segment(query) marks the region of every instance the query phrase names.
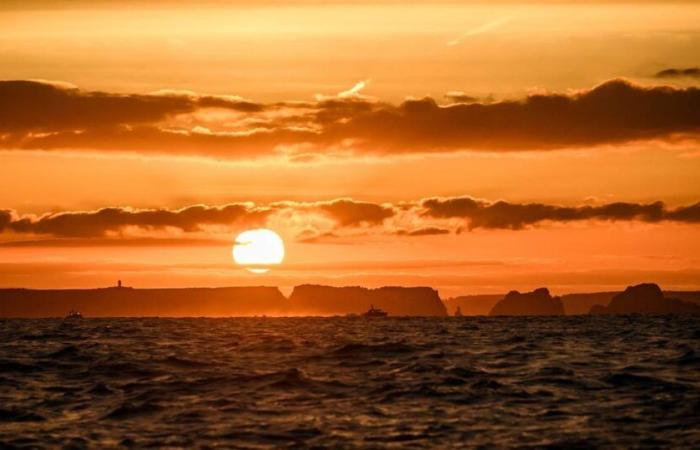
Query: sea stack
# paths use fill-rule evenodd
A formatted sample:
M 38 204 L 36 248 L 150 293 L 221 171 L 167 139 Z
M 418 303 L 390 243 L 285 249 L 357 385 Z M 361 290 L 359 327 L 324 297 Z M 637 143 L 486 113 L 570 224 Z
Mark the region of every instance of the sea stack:
M 511 291 L 491 309 L 489 316 L 553 316 L 564 315 L 564 309 L 562 301 L 559 297 L 552 297 L 547 288 L 540 288 L 524 294 L 517 291 Z
M 595 315 L 618 314 L 647 314 L 651 315 L 666 314 L 675 314 L 700 313 L 700 305 L 673 298 L 666 298 L 659 286 L 653 283 L 645 283 L 638 285 L 627 287 L 625 291 L 614 296 L 607 307 L 603 305 L 595 305 L 591 308 L 589 313 Z

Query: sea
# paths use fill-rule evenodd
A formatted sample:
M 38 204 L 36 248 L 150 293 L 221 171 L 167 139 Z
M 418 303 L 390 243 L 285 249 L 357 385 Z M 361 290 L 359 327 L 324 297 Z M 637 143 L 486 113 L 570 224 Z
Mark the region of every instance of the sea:
M 574 316 L 570 317 L 324 318 L 153 318 L 0 320 L 0 448 L 553 448 L 700 448 L 700 316 Z

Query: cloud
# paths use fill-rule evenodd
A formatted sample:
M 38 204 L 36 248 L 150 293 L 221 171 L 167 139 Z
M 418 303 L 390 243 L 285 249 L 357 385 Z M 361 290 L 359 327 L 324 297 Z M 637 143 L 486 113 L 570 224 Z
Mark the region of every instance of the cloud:
M 436 218 L 459 218 L 465 220 L 469 229 L 479 228 L 502 229 L 519 229 L 545 221 L 566 222 L 589 220 L 616 221 L 634 221 L 651 222 L 672 221 L 690 223 L 700 223 L 700 204 L 668 210 L 662 202 L 644 204 L 619 202 L 595 206 L 588 205 L 576 206 L 562 206 L 537 203 L 511 203 L 504 201 L 491 202 L 470 197 L 456 197 L 452 198 L 430 198 L 422 201 L 423 215 Z
M 449 229 L 434 227 L 426 227 L 408 231 L 406 230 L 398 230 L 396 234 L 400 235 L 413 236 L 421 236 L 440 235 L 449 234 L 450 230 Z
M 164 91 L 148 94 L 120 94 L 86 91 L 74 87 L 35 81 L 0 81 L 0 148 L 10 150 L 56 150 L 130 152 L 184 156 L 202 156 L 220 159 L 248 159 L 281 155 L 300 161 L 338 154 L 388 156 L 400 154 L 452 152 L 465 150 L 498 152 L 502 151 L 547 150 L 611 145 L 651 139 L 672 141 L 679 136 L 697 141 L 700 134 L 700 89 L 663 86 L 644 87 L 622 80 L 612 80 L 588 90 L 566 93 L 539 93 L 517 100 L 484 103 L 461 96 L 451 96 L 449 104 L 441 105 L 434 98 L 410 99 L 396 105 L 358 95 L 362 83 L 345 92 L 351 94 L 304 102 L 284 101 L 266 104 L 247 101 L 234 96 L 212 96 L 180 91 Z
M 316 207 L 326 212 L 338 222 L 342 226 L 357 226 L 363 223 L 374 224 L 378 224 L 389 217 L 393 216 L 394 212 L 392 207 L 366 202 L 360 202 L 348 199 L 340 199 L 325 203 L 318 203 Z
M 700 78 L 700 67 L 692 67 L 690 68 L 671 68 L 662 70 L 656 73 L 655 76 L 657 78 Z
M 37 217 L 30 216 L 16 217 L 4 225 L 3 229 L 17 233 L 26 233 L 66 237 L 106 237 L 110 232 L 117 233 L 130 226 L 151 230 L 160 230 L 172 228 L 187 232 L 200 231 L 205 225 L 235 224 L 240 223 L 248 225 L 261 224 L 271 211 L 264 208 L 257 208 L 244 204 L 231 204 L 222 206 L 211 206 L 197 205 L 175 210 L 159 209 L 105 208 L 93 211 L 64 212 L 47 214 Z
M 589 90 L 571 94 L 540 94 L 532 95 L 523 100 L 484 104 L 478 103 L 440 106 L 431 98 L 406 101 L 395 109 L 385 108 L 358 116 L 328 132 L 346 135 L 367 143 L 367 150 L 390 152 L 451 151 L 462 149 L 500 151 L 505 150 L 542 150 L 621 143 L 645 139 L 666 139 L 677 133 L 691 133 L 696 136 L 700 127 L 700 90 L 696 88 L 641 87 L 622 80 L 613 80 Z
M 491 31 L 500 27 L 510 21 L 510 17 L 504 17 L 483 24 L 478 26 L 471 29 L 465 33 L 460 37 L 456 39 L 451 40 L 446 43 L 447 46 L 455 46 L 460 44 L 466 38 L 482 34 Z
M 90 211 L 70 211 L 46 214 L 38 216 L 32 215 L 19 216 L 12 210 L 0 210 L 0 232 L 11 232 L 17 234 L 45 235 L 68 238 L 79 238 L 130 237 L 128 231 L 129 227 L 150 231 L 171 229 L 186 233 L 194 233 L 203 231 L 209 226 L 235 227 L 248 226 L 264 226 L 273 215 L 288 218 L 292 216 L 310 216 L 321 215 L 326 217 L 338 227 L 355 227 L 377 225 L 394 214 L 392 208 L 382 205 L 345 199 L 338 199 L 330 201 L 310 202 L 279 202 L 266 205 L 257 205 L 250 203 L 236 203 L 218 206 L 194 205 L 179 209 L 136 209 L 125 207 L 111 207 Z
M 654 223 L 669 222 L 700 224 L 700 203 L 669 209 L 663 202 L 642 203 L 620 202 L 597 205 L 566 206 L 538 203 L 513 203 L 501 200 L 491 201 L 465 196 L 446 198 L 436 197 L 394 204 L 365 202 L 345 198 L 319 202 L 276 202 L 267 204 L 237 203 L 218 206 L 196 205 L 178 209 L 141 209 L 112 207 L 91 211 L 68 211 L 36 215 L 20 215 L 10 210 L 0 210 L 0 241 L 8 245 L 39 245 L 48 239 L 50 246 L 65 245 L 88 245 L 83 241 L 92 239 L 95 245 L 107 245 L 107 240 L 116 239 L 127 245 L 170 245 L 173 239 L 196 241 L 219 240 L 242 228 L 263 226 L 277 229 L 301 242 L 346 242 L 350 239 L 373 235 L 415 237 L 441 235 L 479 228 L 517 230 L 550 222 L 566 223 L 581 221 L 621 221 Z M 63 244 L 53 239 L 64 239 Z
M 475 97 L 468 95 L 462 91 L 450 91 L 443 96 L 454 103 L 476 103 L 479 99 Z
M 685 222 L 693 222 L 697 223 L 700 222 L 700 202 L 693 205 L 678 208 L 668 213 L 667 216 L 668 220 L 671 220 Z
M 346 98 L 355 96 L 359 95 L 362 90 L 366 87 L 370 80 L 362 80 L 357 82 L 353 87 L 347 90 L 341 92 L 337 94 L 337 98 Z
M 232 96 L 220 96 L 200 95 L 183 91 L 163 91 L 151 94 L 119 94 L 95 91 L 84 91 L 66 84 L 35 81 L 15 80 L 17 81 L 0 81 L 0 132 L 16 133 L 21 132 L 45 132 L 76 131 L 128 125 L 133 126 L 158 122 L 175 115 L 191 112 L 202 108 L 213 107 L 245 112 L 261 111 L 262 106 Z
M 13 219 L 13 211 L 9 210 L 0 210 L 0 232 L 6 228 L 12 223 Z

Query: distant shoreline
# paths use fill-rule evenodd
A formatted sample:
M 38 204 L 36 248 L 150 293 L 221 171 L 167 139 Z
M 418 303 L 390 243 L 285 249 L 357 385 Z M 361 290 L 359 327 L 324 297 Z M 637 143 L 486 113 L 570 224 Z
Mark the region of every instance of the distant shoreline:
M 251 317 L 259 316 L 290 317 L 324 317 L 363 313 L 372 305 L 382 308 L 392 316 L 442 316 L 453 315 L 458 307 L 464 316 L 488 316 L 496 304 L 503 299 L 503 295 L 471 295 L 441 299 L 437 291 L 428 287 L 387 287 L 371 289 L 357 286 L 339 287 L 312 285 L 295 286 L 290 296 L 284 296 L 278 287 L 270 286 L 167 288 L 135 288 L 127 286 L 117 286 L 86 289 L 50 289 L 8 288 L 0 289 L 0 317 L 17 318 L 64 317 L 69 310 L 78 310 L 86 317 Z M 595 305 L 607 306 L 614 297 L 622 292 L 601 292 L 566 294 L 556 298 L 561 300 L 564 315 L 585 315 Z M 700 291 L 664 291 L 664 296 L 700 305 Z M 538 315 L 534 309 L 531 314 L 526 309 L 524 315 Z

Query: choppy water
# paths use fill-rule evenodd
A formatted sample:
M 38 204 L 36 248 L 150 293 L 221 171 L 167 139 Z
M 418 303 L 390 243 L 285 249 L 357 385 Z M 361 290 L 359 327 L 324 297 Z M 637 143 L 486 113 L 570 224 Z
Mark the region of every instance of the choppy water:
M 0 446 L 37 446 L 108 447 L 112 446 L 231 447 L 461 447 L 465 446 L 654 447 L 696 448 L 700 443 L 700 317 L 630 317 L 382 319 L 370 320 L 344 318 L 252 319 L 88 319 L 69 324 L 58 320 L 0 320 Z

